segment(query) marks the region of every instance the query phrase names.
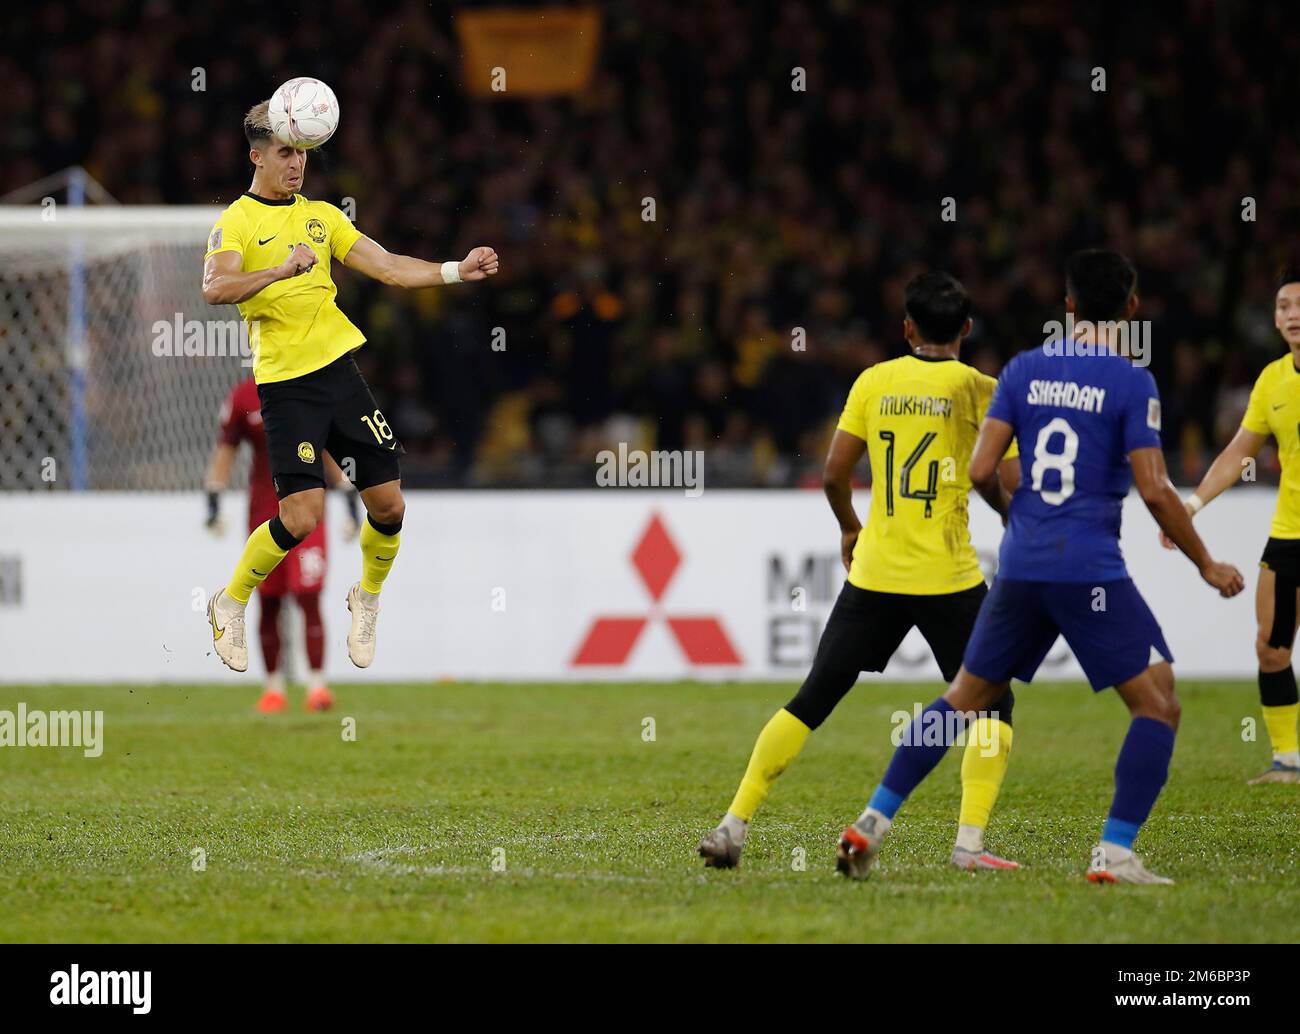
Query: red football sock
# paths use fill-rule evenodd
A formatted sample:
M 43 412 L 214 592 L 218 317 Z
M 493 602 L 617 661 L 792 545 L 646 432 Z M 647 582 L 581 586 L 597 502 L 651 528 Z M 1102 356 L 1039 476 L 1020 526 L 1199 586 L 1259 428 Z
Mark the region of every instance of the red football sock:
M 280 597 L 260 595 L 261 605 L 259 625 L 259 635 L 265 666 L 269 675 L 278 672 L 281 646 L 281 640 L 279 628 L 279 618 L 281 610 L 281 601 Z
M 320 608 L 320 598 L 319 593 L 297 595 L 297 599 L 304 621 L 306 650 L 309 667 L 317 672 L 323 669 L 324 651 L 324 631 Z

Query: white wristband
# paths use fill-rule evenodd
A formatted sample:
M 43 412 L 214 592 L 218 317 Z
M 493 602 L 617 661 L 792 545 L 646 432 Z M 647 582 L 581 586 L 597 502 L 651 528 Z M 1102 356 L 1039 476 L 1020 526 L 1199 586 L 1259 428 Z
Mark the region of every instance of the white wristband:
M 442 263 L 440 268 L 442 279 L 444 284 L 455 284 L 461 282 L 461 277 L 459 271 L 459 262 L 450 260 Z
M 1194 515 L 1204 507 L 1205 503 L 1197 494 L 1193 493 L 1185 502 L 1190 511 L 1190 515 Z

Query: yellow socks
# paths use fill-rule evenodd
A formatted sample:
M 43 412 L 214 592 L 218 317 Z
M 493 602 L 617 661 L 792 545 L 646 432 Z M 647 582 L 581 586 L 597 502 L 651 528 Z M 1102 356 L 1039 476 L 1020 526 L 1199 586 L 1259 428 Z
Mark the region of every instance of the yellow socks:
M 377 596 L 397 554 L 400 542 L 400 522 L 394 525 L 375 524 L 368 514 L 361 527 L 360 538 L 363 564 L 360 585 L 363 591 Z
M 291 536 L 277 515 L 254 530 L 249 537 L 234 573 L 225 590 L 228 595 L 242 605 L 246 605 L 252 593 L 285 557 L 288 551 L 301 541 Z
M 742 781 L 729 810 L 730 814 L 748 822 L 766 797 L 775 780 L 797 756 L 811 731 L 807 725 L 783 708 L 770 719 L 758 737 Z
M 982 836 L 1007 770 L 1013 735 L 1012 727 L 1006 723 L 989 717 L 978 717 L 966 731 L 967 741 L 961 766 L 962 794 L 959 822 L 959 845 L 974 850 L 983 850 Z
M 1300 748 L 1300 738 L 1297 733 L 1297 719 L 1300 714 L 1300 704 L 1262 707 L 1264 720 L 1275 756 L 1282 756 L 1296 753 Z

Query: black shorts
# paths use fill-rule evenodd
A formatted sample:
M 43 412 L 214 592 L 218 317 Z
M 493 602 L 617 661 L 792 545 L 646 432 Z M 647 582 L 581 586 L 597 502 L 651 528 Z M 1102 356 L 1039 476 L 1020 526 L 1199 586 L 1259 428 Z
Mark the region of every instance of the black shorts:
M 1300 587 L 1300 540 L 1280 539 L 1269 537 L 1259 565 L 1274 572 L 1274 601 L 1273 622 L 1268 641 L 1270 647 L 1290 650 L 1293 646 L 1295 637 L 1297 606 L 1297 591 Z
M 1279 576 L 1300 582 L 1300 539 L 1279 539 L 1270 537 L 1267 541 L 1266 546 L 1261 558 L 1260 565 L 1273 571 Z
M 814 730 L 819 726 L 854 685 L 860 672 L 882 672 L 912 627 L 917 627 L 931 648 L 944 680 L 951 683 L 961 665 L 964 652 L 988 589 L 983 582 L 960 592 L 937 595 L 909 595 L 864 590 L 846 582 L 826 622 L 811 670 L 794 699 L 785 708 Z M 1012 699 L 1009 692 L 1000 707 L 1009 722 Z
M 956 676 L 982 603 L 989 590 L 983 582 L 967 590 L 942 595 L 909 595 L 862 590 L 847 581 L 823 631 L 823 644 L 829 639 L 833 650 L 865 672 L 882 672 L 911 629 L 917 627 L 931 649 L 944 680 L 950 682 Z
M 359 491 L 400 478 L 399 457 L 404 451 L 378 407 L 351 354 L 346 354 L 323 368 L 297 378 L 257 385 L 275 490 L 278 498 L 325 485 L 323 454 L 326 449 Z

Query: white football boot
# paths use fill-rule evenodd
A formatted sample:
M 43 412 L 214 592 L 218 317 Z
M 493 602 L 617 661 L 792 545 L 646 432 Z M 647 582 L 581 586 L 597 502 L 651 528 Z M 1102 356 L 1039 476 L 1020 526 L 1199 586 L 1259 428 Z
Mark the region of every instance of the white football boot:
M 1248 785 L 1257 785 L 1273 783 L 1300 783 L 1300 768 L 1286 764 L 1279 760 L 1275 759 L 1271 768 L 1261 775 L 1252 779 L 1248 780 Z
M 1102 855 L 1103 860 L 1092 865 L 1087 872 L 1087 879 L 1094 883 L 1115 883 L 1172 885 L 1175 881 L 1148 871 L 1136 854 L 1130 852 L 1121 860 L 1113 860 Z
M 245 623 L 245 608 L 229 597 L 223 588 L 209 598 L 207 616 L 212 630 L 214 650 L 225 665 L 236 672 L 246 672 L 248 665 L 248 656 Z
M 351 626 L 347 640 L 349 657 L 356 667 L 366 668 L 373 662 L 375 651 L 376 624 L 379 607 L 378 597 L 363 591 L 358 583 L 352 586 L 347 596 L 347 605 L 351 615 Z

